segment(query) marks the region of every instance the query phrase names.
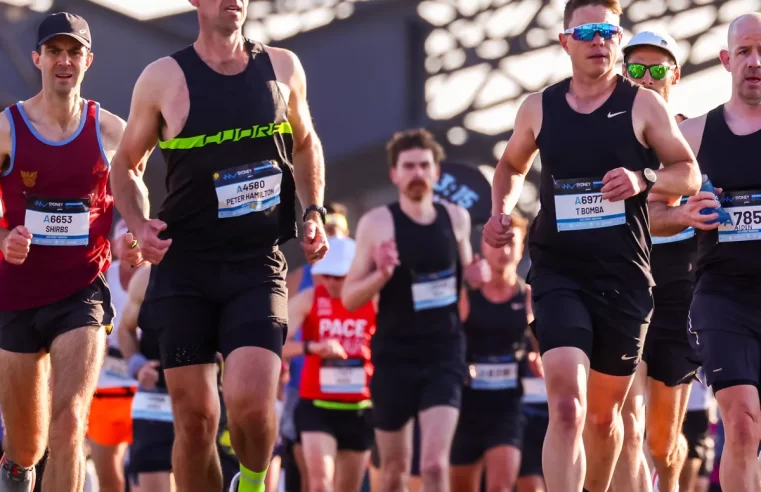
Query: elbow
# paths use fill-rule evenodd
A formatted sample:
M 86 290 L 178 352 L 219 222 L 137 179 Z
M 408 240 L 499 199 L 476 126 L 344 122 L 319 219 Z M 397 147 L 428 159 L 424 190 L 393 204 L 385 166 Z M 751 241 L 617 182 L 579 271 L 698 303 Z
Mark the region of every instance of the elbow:
M 345 309 L 351 312 L 355 310 L 359 307 L 356 302 L 355 297 L 351 291 L 345 288 L 344 288 L 341 295 L 341 300 L 343 305 Z
M 697 163 L 693 162 L 691 166 L 691 170 L 690 177 L 688 180 L 688 188 L 687 193 L 684 193 L 685 196 L 694 196 L 699 192 L 702 185 L 702 176 L 699 168 Z

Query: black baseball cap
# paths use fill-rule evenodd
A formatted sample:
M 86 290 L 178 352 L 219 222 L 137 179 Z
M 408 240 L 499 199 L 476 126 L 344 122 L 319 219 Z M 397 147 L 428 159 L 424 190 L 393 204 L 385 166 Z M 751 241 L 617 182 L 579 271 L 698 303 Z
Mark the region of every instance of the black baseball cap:
M 38 29 L 37 46 L 38 48 L 52 38 L 56 36 L 68 36 L 79 42 L 90 51 L 91 47 L 91 38 L 89 26 L 85 19 L 80 16 L 64 12 L 49 14 L 41 23 Z

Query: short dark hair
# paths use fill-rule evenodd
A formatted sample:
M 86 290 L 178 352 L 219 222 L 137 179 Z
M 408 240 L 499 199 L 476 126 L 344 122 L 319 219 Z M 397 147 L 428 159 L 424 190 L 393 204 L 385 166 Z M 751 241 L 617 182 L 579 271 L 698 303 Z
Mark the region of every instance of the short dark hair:
M 619 1 L 620 0 L 568 0 L 565 6 L 564 13 L 564 28 L 569 28 L 571 19 L 575 11 L 581 8 L 589 6 L 601 6 L 611 11 L 619 16 L 623 14 L 623 10 Z
M 387 144 L 386 148 L 388 155 L 390 168 L 396 167 L 397 162 L 400 152 L 413 149 L 427 149 L 433 152 L 435 164 L 438 165 L 445 159 L 445 152 L 442 146 L 436 140 L 432 133 L 422 128 L 411 129 L 395 133 Z

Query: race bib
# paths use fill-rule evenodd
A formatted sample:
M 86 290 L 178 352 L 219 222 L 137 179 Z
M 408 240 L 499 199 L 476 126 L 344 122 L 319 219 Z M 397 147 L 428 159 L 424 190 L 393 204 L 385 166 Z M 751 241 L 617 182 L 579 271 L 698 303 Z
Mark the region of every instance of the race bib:
M 626 224 L 625 201 L 610 202 L 603 199 L 600 190 L 603 186 L 602 181 L 589 178 L 554 180 L 556 223 L 558 232 L 609 227 Z
M 530 378 L 522 378 L 522 384 L 524 392 L 523 399 L 523 403 L 529 403 L 533 404 L 540 403 L 547 403 L 547 395 L 545 382 L 544 378 L 532 377 Z
M 437 273 L 413 275 L 412 296 L 415 311 L 419 311 L 447 306 L 457 302 L 457 287 L 456 270 L 454 268 Z
M 662 237 L 652 236 L 652 243 L 653 245 L 670 243 L 682 241 L 689 239 L 695 236 L 695 232 L 694 228 L 690 227 L 680 233 L 672 236 L 666 237 Z
M 55 246 L 86 246 L 89 241 L 90 207 L 88 199 L 50 199 L 35 197 L 28 197 L 24 224 L 33 236 L 31 242 L 36 245 Z
M 279 204 L 282 178 L 282 171 L 276 162 L 271 160 L 258 163 L 246 165 L 213 174 L 214 181 L 218 202 L 218 218 L 224 218 L 238 217 L 251 213 L 265 211 Z
M 518 379 L 518 365 L 513 356 L 507 356 L 503 357 L 489 357 L 477 358 L 474 362 L 469 365 L 470 381 L 470 387 L 479 390 L 498 390 L 513 389 L 517 387 Z
M 164 392 L 138 391 L 133 398 L 132 407 L 132 416 L 133 420 L 139 419 L 152 421 L 173 422 L 173 417 L 170 396 Z
M 321 366 L 319 374 L 320 387 L 322 392 L 327 394 L 342 393 L 340 394 L 362 393 L 366 386 L 366 374 L 363 361 L 359 359 L 350 359 L 346 360 L 334 359 L 325 359 L 321 361 Z
M 718 229 L 719 242 L 733 242 L 757 240 L 761 239 L 761 193 L 753 191 L 735 191 L 722 193 L 720 200 L 721 205 L 731 217 L 732 224 L 721 224 Z

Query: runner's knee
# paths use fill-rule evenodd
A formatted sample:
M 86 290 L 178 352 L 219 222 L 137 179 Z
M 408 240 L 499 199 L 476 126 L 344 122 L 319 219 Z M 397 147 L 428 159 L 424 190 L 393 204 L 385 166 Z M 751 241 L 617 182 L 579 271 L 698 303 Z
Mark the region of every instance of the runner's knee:
M 579 430 L 583 427 L 584 423 L 585 410 L 579 398 L 571 396 L 564 396 L 559 398 L 551 404 L 550 415 L 550 419 L 564 427 L 562 428 Z
M 759 440 L 759 426 L 761 419 L 758 411 L 751 410 L 750 406 L 737 402 L 739 403 L 729 408 L 727 412 L 722 414 L 722 418 L 724 425 L 726 438 L 727 442 L 733 442 L 735 445 L 745 447 L 757 447 Z
M 429 478 L 432 482 L 437 483 L 445 479 L 448 471 L 448 456 L 442 457 L 421 457 L 420 469 L 421 475 Z
M 648 431 L 647 436 L 647 445 L 653 460 L 666 463 L 669 467 L 678 456 L 677 452 L 679 443 L 678 435 L 674 436 L 668 435 L 668 432 L 658 432 L 654 429 Z
M 231 424 L 261 430 L 274 428 L 277 424 L 277 417 L 274 407 L 268 399 L 259 397 L 256 394 L 249 391 L 231 391 L 226 388 L 224 395 L 225 403 Z
M 52 449 L 65 449 L 79 445 L 83 447 L 86 424 L 85 412 L 81 408 L 81 404 L 73 403 L 67 408 L 62 408 L 56 411 L 55 406 L 50 428 L 49 439 L 49 444 Z
M 176 439 L 192 439 L 194 446 L 203 447 L 214 446 L 219 422 L 219 405 L 207 397 L 199 396 L 195 398 L 178 398 L 173 405 Z

